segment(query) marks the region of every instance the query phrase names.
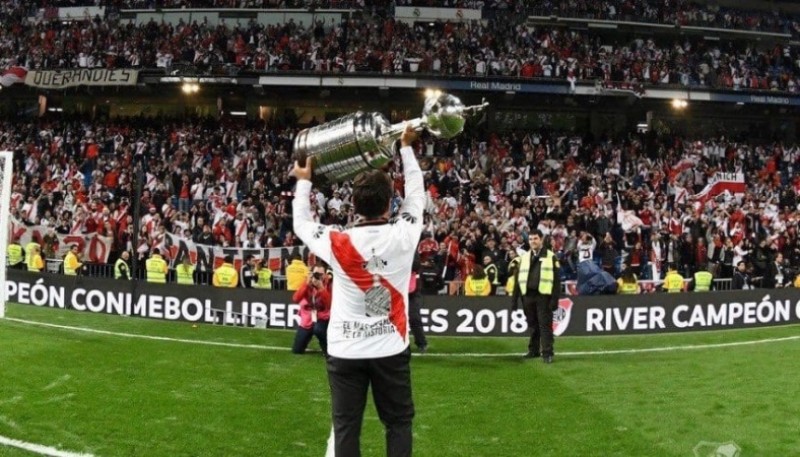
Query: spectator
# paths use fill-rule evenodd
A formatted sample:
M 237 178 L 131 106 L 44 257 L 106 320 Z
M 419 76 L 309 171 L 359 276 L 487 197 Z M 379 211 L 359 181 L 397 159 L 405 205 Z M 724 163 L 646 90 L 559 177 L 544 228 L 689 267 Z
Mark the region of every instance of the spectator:
M 740 260 L 737 264 L 737 268 L 733 276 L 731 286 L 732 290 L 746 290 L 753 289 L 752 281 L 751 276 L 747 270 L 747 265 L 744 260 Z
M 241 270 L 241 287 L 249 289 L 254 288 L 257 278 L 255 268 L 255 259 L 253 255 L 247 255 L 244 260 L 245 260 L 244 264 Z

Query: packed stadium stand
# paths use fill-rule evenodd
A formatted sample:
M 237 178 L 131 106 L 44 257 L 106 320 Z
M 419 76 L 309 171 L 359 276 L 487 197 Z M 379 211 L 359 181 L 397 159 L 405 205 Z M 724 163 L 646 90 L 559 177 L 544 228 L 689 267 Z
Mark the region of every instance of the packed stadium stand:
M 791 12 L 714 6 L 688 1 L 525 2 L 451 0 L 345 1 L 81 1 L 4 2 L 3 13 L 9 20 L 0 25 L 0 64 L 6 104 L 0 129 L 0 149 L 14 151 L 15 171 L 11 208 L 14 223 L 47 231 L 43 251 L 53 271 L 60 268 L 59 240 L 68 235 L 98 235 L 111 240 L 108 258 L 86 264 L 84 275 L 113 276 L 112 266 L 123 250 L 133 254 L 136 278 L 144 278 L 142 264 L 152 251 L 167 251 L 171 235 L 203 245 L 243 248 L 300 246 L 291 232 L 291 141 L 300 130 L 357 109 L 383 110 L 394 122 L 417 116 L 420 90 L 395 88 L 388 81 L 354 93 L 336 87 L 302 86 L 301 77 L 429 78 L 433 81 L 466 81 L 475 98 L 489 96 L 493 111 L 452 141 L 424 136 L 415 147 L 425 167 L 429 202 L 421 253 L 433 259 L 446 280 L 457 283 L 488 256 L 505 277 L 509 262 L 525 248 L 530 230 L 541 229 L 560 258 L 563 279 L 576 279 L 582 249 L 590 248 L 589 258 L 616 277 L 631 268 L 640 280 L 660 281 L 671 264 L 686 278 L 705 268 L 721 279 L 730 279 L 743 259 L 756 285 L 768 286 L 771 265 L 780 253 L 787 272 L 780 285 L 790 284 L 800 267 L 800 240 L 797 235 L 800 150 L 796 133 L 800 61 L 795 18 Z M 139 79 L 126 88 L 98 86 L 61 88 L 29 84 L 30 74 L 54 76 L 56 70 L 136 70 Z M 317 188 L 312 205 L 320 221 L 346 226 L 353 223 L 349 184 Z M 270 23 L 249 19 L 222 20 L 225 9 L 254 10 L 262 8 L 312 10 L 311 20 Z M 399 20 L 401 8 L 471 9 L 483 15 L 479 20 Z M 193 103 L 175 89 L 180 82 L 216 83 Z M 213 11 L 217 21 L 183 20 L 191 7 Z M 667 99 L 701 99 L 682 114 L 665 105 Z M 60 17 L 58 10 L 67 7 L 97 8 L 81 16 Z M 395 166 L 398 193 L 394 207 L 401 201 L 402 178 Z M 318 19 L 313 14 L 328 11 L 342 20 Z M 289 78 L 278 88 L 267 86 L 272 77 Z M 173 8 L 185 11 L 177 16 L 157 16 Z M 542 84 L 526 92 L 521 84 Z

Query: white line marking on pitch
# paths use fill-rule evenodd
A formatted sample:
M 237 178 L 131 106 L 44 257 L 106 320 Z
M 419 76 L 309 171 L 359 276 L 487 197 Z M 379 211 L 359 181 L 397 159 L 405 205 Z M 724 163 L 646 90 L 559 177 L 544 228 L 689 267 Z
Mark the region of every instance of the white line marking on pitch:
M 0 445 L 9 446 L 25 450 L 36 454 L 54 457 L 94 457 L 92 454 L 78 453 L 63 451 L 50 447 L 9 438 L 0 435 Z
M 287 351 L 291 348 L 278 346 L 268 346 L 249 344 L 230 343 L 166 337 L 116 332 L 55 324 L 5 317 L 6 320 L 22 323 L 60 329 L 115 336 L 160 341 L 165 341 L 224 347 Z
M 289 351 L 289 347 L 218 342 L 176 338 L 118 332 L 40 322 L 6 317 L 6 320 L 25 324 L 90 333 L 149 340 L 174 342 L 212 346 L 249 349 L 266 350 Z M 800 339 L 800 335 L 785 337 L 722 343 L 670 346 L 647 348 L 586 351 L 573 351 L 557 352 L 558 356 L 612 355 L 676 351 L 685 350 L 696 350 L 754 345 L 790 341 Z M 505 357 L 517 355 L 522 353 L 432 353 L 428 352 L 422 357 Z

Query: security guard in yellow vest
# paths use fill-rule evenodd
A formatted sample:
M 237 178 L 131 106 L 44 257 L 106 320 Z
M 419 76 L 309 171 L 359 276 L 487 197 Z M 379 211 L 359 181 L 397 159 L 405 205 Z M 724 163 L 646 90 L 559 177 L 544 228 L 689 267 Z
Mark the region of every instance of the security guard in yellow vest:
M 704 270 L 700 270 L 694 274 L 694 291 L 698 292 L 705 291 L 710 291 L 712 285 L 713 279 L 713 275 L 709 272 Z
M 292 257 L 291 262 L 286 268 L 286 272 L 287 290 L 291 291 L 295 291 L 299 289 L 301 285 L 305 283 L 310 273 L 308 267 L 304 262 L 299 254 L 297 254 Z
M 490 295 L 495 295 L 497 288 L 500 284 L 499 277 L 499 271 L 496 265 L 492 262 L 492 258 L 489 256 L 484 256 L 483 261 L 484 266 L 483 268 L 490 283 L 491 287 Z
M 618 288 L 617 291 L 618 294 L 638 294 L 641 290 L 639 285 L 637 276 L 633 272 L 628 266 L 617 281 Z
M 146 282 L 153 283 L 166 284 L 166 277 L 168 270 L 167 262 L 162 258 L 161 254 L 158 250 L 154 249 L 151 254 L 150 258 L 147 259 L 145 263 L 146 269 Z
M 176 280 L 177 284 L 186 285 L 193 285 L 195 281 L 194 280 L 195 266 L 191 262 L 191 258 L 187 255 L 185 255 L 182 260 L 181 264 L 175 268 Z
M 668 269 L 668 273 L 665 277 L 663 287 L 667 292 L 672 293 L 677 293 L 683 291 L 684 285 L 684 279 L 677 271 L 674 265 L 670 265 Z
M 272 272 L 269 267 L 264 264 L 265 260 L 256 260 L 256 279 L 255 288 L 260 289 L 272 289 Z
M 7 247 L 7 261 L 9 268 L 23 270 L 27 264 L 23 261 L 25 260 L 25 255 L 24 251 L 17 238 L 16 238 L 11 241 Z
M 525 358 L 533 358 L 542 356 L 544 363 L 552 363 L 554 351 L 553 347 L 554 339 L 552 326 L 553 320 L 553 313 L 557 309 L 560 289 L 559 264 L 555 255 L 551 250 L 543 248 L 543 233 L 538 229 L 533 229 L 528 237 L 531 249 L 520 257 L 516 283 L 513 290 L 512 303 L 512 310 L 516 310 L 521 301 L 531 334 Z
M 63 267 L 65 275 L 72 276 L 76 276 L 82 267 L 83 265 L 79 260 L 79 248 L 77 244 L 73 244 L 70 248 L 70 251 L 66 255 L 64 259 Z
M 518 272 L 518 269 L 520 257 L 515 257 L 509 262 L 508 269 L 508 277 L 506 281 L 505 289 L 506 295 L 513 296 L 513 292 L 516 282 L 516 276 Z
M 483 267 L 479 265 L 475 265 L 471 274 L 465 279 L 464 288 L 466 296 L 488 296 L 491 292 L 491 284 L 487 275 Z
M 236 287 L 239 281 L 239 277 L 238 273 L 233 265 L 233 256 L 230 255 L 225 256 L 223 264 L 214 270 L 212 282 L 215 287 L 234 288 Z
M 114 279 L 129 280 L 131 279 L 130 270 L 128 262 L 130 257 L 129 251 L 123 251 L 120 256 L 115 263 L 114 268 Z
M 31 260 L 32 262 L 32 256 L 35 248 L 38 248 L 38 252 L 41 252 L 41 245 L 35 241 L 31 241 L 25 245 L 24 251 L 25 265 L 29 267 L 28 269 L 30 270 Z
M 45 266 L 44 261 L 41 255 L 41 250 L 40 246 L 36 242 L 31 247 L 30 255 L 26 255 L 28 258 L 27 265 L 28 271 L 35 272 L 41 272 Z

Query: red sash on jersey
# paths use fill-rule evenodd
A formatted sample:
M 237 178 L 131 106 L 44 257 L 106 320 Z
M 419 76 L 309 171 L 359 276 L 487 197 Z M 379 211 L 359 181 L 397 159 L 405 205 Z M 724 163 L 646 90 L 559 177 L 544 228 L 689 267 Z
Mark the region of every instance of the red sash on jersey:
M 364 269 L 365 260 L 353 245 L 348 234 L 332 231 L 330 233 L 332 253 L 350 280 L 365 293 L 373 286 L 373 275 Z M 391 307 L 388 318 L 403 338 L 407 338 L 407 319 L 405 311 L 403 296 L 395 287 L 384 278 L 380 276 L 380 282 L 382 286 L 389 290 L 391 298 Z

